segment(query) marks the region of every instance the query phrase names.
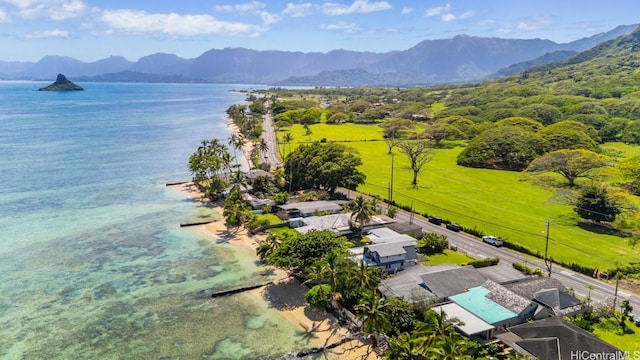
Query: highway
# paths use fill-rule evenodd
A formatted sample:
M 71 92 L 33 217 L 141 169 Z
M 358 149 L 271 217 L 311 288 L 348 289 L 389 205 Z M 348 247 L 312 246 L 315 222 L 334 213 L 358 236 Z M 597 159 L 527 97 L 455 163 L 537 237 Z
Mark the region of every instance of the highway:
M 411 216 L 408 212 L 398 209 L 395 219 L 400 222 L 412 222 L 420 226 L 426 232 L 433 232 L 448 236 L 450 246 L 455 246 L 458 250 L 476 258 L 482 258 L 491 257 L 500 259 L 500 265 L 511 267 L 514 262 L 523 262 L 526 258 L 527 265 L 541 268 L 547 274 L 546 267 L 542 260 L 501 247 L 500 248 L 484 243 L 479 239 L 467 234 L 446 229 L 444 225 L 440 226 L 431 223 L 420 215 Z M 605 281 L 586 276 L 553 263 L 551 276 L 557 279 L 569 289 L 573 289 L 577 297 L 582 299 L 589 294 L 594 302 L 602 301 L 608 298 L 613 298 L 615 294 L 615 280 Z M 264 159 L 274 168 L 282 165 L 277 155 L 277 143 L 270 113 L 264 117 L 263 126 L 263 137 L 267 143 L 269 149 Z M 624 299 L 628 299 L 634 310 L 633 314 L 640 315 L 640 296 L 618 289 L 616 306 L 618 311 L 620 302 Z M 354 198 L 360 193 L 345 189 L 337 189 L 348 195 L 349 198 Z M 381 203 L 380 207 L 386 212 L 386 205 Z M 590 285 L 592 289 L 588 290 Z

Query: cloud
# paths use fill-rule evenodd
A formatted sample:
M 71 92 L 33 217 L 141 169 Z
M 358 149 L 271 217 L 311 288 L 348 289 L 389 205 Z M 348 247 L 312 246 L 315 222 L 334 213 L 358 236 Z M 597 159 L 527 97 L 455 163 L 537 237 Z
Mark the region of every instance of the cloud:
M 11 22 L 11 19 L 9 15 L 1 8 L 0 9 L 0 24 L 7 23 Z
M 218 5 L 214 6 L 214 10 L 221 12 L 243 12 L 254 13 L 262 10 L 267 6 L 263 3 L 258 1 L 251 1 L 251 2 L 232 5 Z
M 475 16 L 475 11 L 468 11 L 463 13 L 458 17 L 461 19 L 466 19 L 471 18 Z
M 67 31 L 56 29 L 52 30 L 48 30 L 40 32 L 35 32 L 27 35 L 26 38 L 28 40 L 47 39 L 48 38 L 65 38 L 69 37 L 69 35 L 68 31 Z
M 447 14 L 443 14 L 440 16 L 442 21 L 447 22 L 452 21 L 456 19 L 456 16 L 450 13 L 445 13 Z
M 137 33 L 161 33 L 180 36 L 189 36 L 207 34 L 239 35 L 243 34 L 258 35 L 265 29 L 256 25 L 246 23 L 221 21 L 208 15 L 183 15 L 174 13 L 162 14 L 150 14 L 143 11 L 131 10 L 121 10 L 105 11 L 100 18 L 100 20 L 115 30 Z
M 440 16 L 447 13 L 451 10 L 451 6 L 452 5 L 448 4 L 445 6 L 441 6 L 427 9 L 424 14 L 429 17 L 436 16 Z
M 343 15 L 347 15 L 355 13 L 369 13 L 387 10 L 391 9 L 392 5 L 385 1 L 380 1 L 371 3 L 367 0 L 356 0 L 349 6 L 347 6 L 340 4 L 328 2 L 322 5 L 322 9 L 324 14 L 334 16 Z
M 337 23 L 328 24 L 324 24 L 320 25 L 320 29 L 339 31 L 341 31 L 345 33 L 353 33 L 359 30 L 359 28 L 356 24 L 348 23 L 341 21 Z
M 263 26 L 268 26 L 273 24 L 281 20 L 281 16 L 277 14 L 273 14 L 268 12 L 260 12 L 259 14 L 263 22 Z
M 23 18 L 30 19 L 49 18 L 57 21 L 61 21 L 74 18 L 78 18 L 86 14 L 88 9 L 85 3 L 80 0 L 5 0 L 3 1 L 19 8 L 18 15 Z
M 310 3 L 296 4 L 291 3 L 287 3 L 286 8 L 281 12 L 285 15 L 293 17 L 303 17 L 311 14 L 314 6 Z
M 406 14 L 412 13 L 414 10 L 414 9 L 409 7 L 405 7 L 401 10 L 401 14 L 405 15 Z

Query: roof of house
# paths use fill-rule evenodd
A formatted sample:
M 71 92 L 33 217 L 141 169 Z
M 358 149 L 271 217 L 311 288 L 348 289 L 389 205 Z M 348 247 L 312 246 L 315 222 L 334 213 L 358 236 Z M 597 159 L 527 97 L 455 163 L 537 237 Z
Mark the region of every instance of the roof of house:
M 554 288 L 555 289 L 546 289 L 540 290 L 534 294 L 534 300 L 548 307 L 553 309 L 556 315 L 563 315 L 564 313 L 576 311 L 581 309 L 581 301 L 567 293 Z
M 250 179 L 254 179 L 260 176 L 264 176 L 266 177 L 273 178 L 273 175 L 267 171 L 260 169 L 251 169 L 245 173 L 245 176 Z
M 324 200 L 317 201 L 313 201 L 301 202 L 290 203 L 279 205 L 279 208 L 286 210 L 298 210 L 303 213 L 312 213 L 316 211 L 341 211 L 342 209 L 341 202 L 328 201 Z
M 623 359 L 622 351 L 607 343 L 599 339 L 590 333 L 580 328 L 565 321 L 560 317 L 551 317 L 545 319 L 510 327 L 509 330 L 523 340 L 516 341 L 516 344 L 527 351 L 532 355 L 541 359 L 573 359 L 572 354 L 580 353 L 591 354 L 602 354 L 601 358 L 614 359 Z
M 304 234 L 312 230 L 331 230 L 337 232 L 341 232 L 345 233 L 350 231 L 350 222 L 352 222 L 351 213 L 336 213 L 338 214 L 333 214 L 318 216 L 311 216 L 300 219 L 304 225 L 294 229 L 300 233 Z M 374 215 L 366 226 L 385 224 L 389 219 L 392 221 L 394 220 L 382 215 Z M 415 239 L 407 236 L 411 240 L 415 241 Z
M 387 227 L 370 229 L 368 237 L 373 244 L 389 243 L 394 242 L 413 241 L 415 244 L 416 239 L 408 235 L 399 233 Z
M 419 231 L 422 232 L 422 228 L 421 226 L 414 223 L 404 222 L 397 222 L 392 224 L 388 225 L 389 228 L 399 233 L 404 233 L 404 234 L 415 231 Z
M 487 298 L 508 309 L 518 314 L 519 314 L 531 305 L 531 299 L 527 299 L 509 290 L 503 286 L 488 279 L 482 286 L 488 289 L 489 291 Z
M 478 286 L 469 289 L 465 292 L 455 295 L 449 297 L 451 301 L 456 303 L 480 318 L 490 324 L 494 324 L 517 317 L 518 314 L 488 298 L 487 296 L 490 292 L 490 290 L 482 286 Z
M 426 288 L 436 295 L 440 299 L 446 298 L 458 294 L 465 292 L 467 289 L 478 286 L 485 282 L 486 278 L 481 274 L 472 266 L 466 266 L 422 275 L 421 278 Z
M 470 336 L 494 329 L 494 326 L 486 322 L 472 313 L 455 303 L 449 303 L 431 308 L 437 312 L 443 312 L 446 314 L 446 318 L 450 320 L 456 319 L 460 321 L 456 326 L 456 328 L 463 332 L 465 335 Z
M 539 277 L 535 278 L 527 278 L 516 281 L 511 283 L 505 284 L 503 282 L 503 286 L 515 293 L 519 295 L 528 299 L 534 299 L 535 293 L 543 289 L 550 289 L 554 288 L 558 289 L 562 291 L 566 291 L 567 289 L 560 281 L 554 278 L 548 277 Z
M 365 253 L 368 248 L 368 251 L 377 253 L 381 257 L 388 257 L 398 255 L 409 254 L 405 247 L 415 247 L 416 243 L 415 239 L 412 241 L 404 241 L 384 243 L 365 246 Z M 412 253 L 415 254 L 415 252 Z
M 437 300 L 432 293 L 420 285 L 423 282 L 421 276 L 428 273 L 458 268 L 458 265 L 446 264 L 434 266 L 427 266 L 419 264 L 402 271 L 390 277 L 383 279 L 378 286 L 378 290 L 386 297 L 400 297 L 410 302 L 417 302 L 425 300 L 433 301 Z

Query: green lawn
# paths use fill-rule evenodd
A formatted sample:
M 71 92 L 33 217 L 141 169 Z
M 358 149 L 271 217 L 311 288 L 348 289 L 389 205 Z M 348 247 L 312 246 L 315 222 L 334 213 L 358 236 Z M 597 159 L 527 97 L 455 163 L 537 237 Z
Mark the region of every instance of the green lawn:
M 438 149 L 433 160 L 424 166 L 418 178 L 418 187 L 414 189 L 410 183 L 412 175 L 405 155 L 395 149 L 393 199 L 401 204 L 412 205 L 419 212 L 439 216 L 460 224 L 465 227 L 478 229 L 487 234 L 492 234 L 543 253 L 545 246 L 545 220 L 551 220 L 550 231 L 549 256 L 568 263 L 573 262 L 598 268 L 602 271 L 614 268 L 617 261 L 625 265 L 640 258 L 640 246 L 630 247 L 627 239 L 613 235 L 589 231 L 576 226 L 578 218 L 571 206 L 563 203 L 562 199 L 566 190 L 550 187 L 546 182 L 515 172 L 468 168 L 456 165 L 456 158 L 462 148 Z M 367 176 L 366 184 L 359 187 L 360 191 L 387 198 L 391 174 L 391 155 L 387 154 L 387 144 L 382 139 L 382 130 L 374 125 L 358 125 L 350 124 L 336 125 L 316 124 L 311 126 L 311 141 L 325 138 L 330 141 L 341 141 L 358 151 L 363 161 L 361 169 Z M 294 137 L 292 150 L 301 142 L 309 142 L 308 137 L 303 135 L 302 126 L 297 125 L 290 128 Z M 612 144 L 608 145 L 621 151 L 635 153 L 640 152 L 639 147 Z
M 445 249 L 443 253 L 439 254 L 431 255 L 427 256 L 427 260 L 420 263 L 429 266 L 444 264 L 454 264 L 463 266 L 474 260 L 474 258 L 472 258 L 463 253 L 455 251 L 449 249 Z
M 640 328 L 630 321 L 626 321 L 627 330 L 623 335 L 621 332 L 618 324 L 611 319 L 607 319 L 602 322 L 594 325 L 594 334 L 599 338 L 623 351 L 629 352 L 633 358 L 634 352 L 640 356 Z

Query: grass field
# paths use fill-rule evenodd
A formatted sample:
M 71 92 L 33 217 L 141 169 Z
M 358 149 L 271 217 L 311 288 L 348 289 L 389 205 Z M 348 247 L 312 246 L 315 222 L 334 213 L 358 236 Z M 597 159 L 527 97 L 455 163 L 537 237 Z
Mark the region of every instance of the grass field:
M 606 319 L 599 323 L 594 325 L 594 334 L 599 338 L 608 343 L 612 344 L 621 350 L 627 352 L 631 355 L 630 359 L 637 358 L 640 354 L 640 328 L 636 326 L 633 322 L 626 320 L 626 325 L 627 329 L 625 333 L 621 333 L 618 323 L 612 319 Z
M 406 156 L 395 149 L 394 164 L 393 198 L 396 202 L 407 205 L 413 205 L 417 212 L 439 216 L 468 228 L 475 228 L 486 234 L 492 234 L 539 252 L 544 253 L 546 231 L 545 222 L 550 219 L 549 246 L 549 256 L 557 260 L 595 267 L 603 271 L 614 268 L 617 262 L 624 264 L 640 260 L 640 245 L 632 248 L 627 239 L 615 235 L 590 231 L 577 226 L 578 217 L 571 206 L 562 201 L 565 189 L 549 187 L 547 182 L 515 172 L 468 168 L 456 165 L 456 158 L 462 148 L 438 149 L 433 160 L 424 166 L 418 178 L 418 188 L 411 186 L 412 173 L 408 168 Z M 338 125 L 316 124 L 311 126 L 311 138 L 305 136 L 302 126 L 296 125 L 289 129 L 293 135 L 292 149 L 302 142 L 317 141 L 324 138 L 330 141 L 342 141 L 359 152 L 363 162 L 361 169 L 367 176 L 366 184 L 360 187 L 359 191 L 387 198 L 391 174 L 391 157 L 388 153 L 386 142 L 382 140 L 382 131 L 378 126 L 346 124 Z M 614 148 L 629 155 L 640 153 L 640 148 L 614 144 Z
M 420 263 L 430 266 L 444 264 L 454 264 L 463 266 L 474 260 L 474 259 L 470 257 L 463 253 L 447 249 L 445 249 L 443 253 L 433 255 L 429 255 L 427 260 Z

